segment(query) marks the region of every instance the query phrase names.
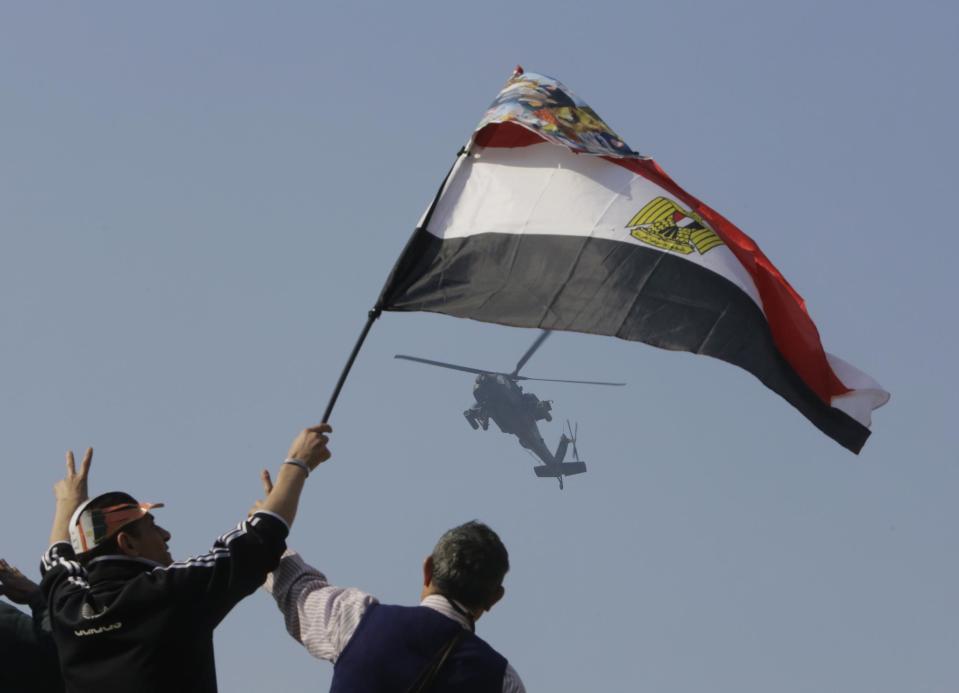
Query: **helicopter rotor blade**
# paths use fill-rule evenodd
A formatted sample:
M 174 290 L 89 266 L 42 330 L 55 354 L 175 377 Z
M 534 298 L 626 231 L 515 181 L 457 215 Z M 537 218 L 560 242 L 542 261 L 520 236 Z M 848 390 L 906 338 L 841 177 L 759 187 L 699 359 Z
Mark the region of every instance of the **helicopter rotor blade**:
M 515 378 L 523 367 L 551 333 L 551 330 L 546 330 L 544 329 L 524 354 L 518 362 L 514 370 L 510 375 Z
M 552 382 L 565 383 L 608 386 L 625 386 L 627 383 L 615 382 L 589 381 L 539 378 L 520 376 L 511 376 L 513 380 L 522 381 L 529 381 Z
M 445 368 L 455 370 L 466 372 L 479 375 L 482 374 L 495 374 L 494 372 L 453 364 L 417 357 L 397 354 L 393 358 L 412 361 Z

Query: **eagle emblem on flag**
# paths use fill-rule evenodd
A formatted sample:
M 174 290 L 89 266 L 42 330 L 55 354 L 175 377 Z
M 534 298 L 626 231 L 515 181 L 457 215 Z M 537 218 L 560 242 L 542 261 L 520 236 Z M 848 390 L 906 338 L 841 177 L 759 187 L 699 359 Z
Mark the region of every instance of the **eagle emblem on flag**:
M 683 209 L 675 203 L 663 197 L 656 197 L 645 205 L 629 222 L 626 227 L 631 229 L 631 235 L 636 239 L 662 249 L 688 254 L 696 250 L 701 255 L 724 243 L 696 212 Z

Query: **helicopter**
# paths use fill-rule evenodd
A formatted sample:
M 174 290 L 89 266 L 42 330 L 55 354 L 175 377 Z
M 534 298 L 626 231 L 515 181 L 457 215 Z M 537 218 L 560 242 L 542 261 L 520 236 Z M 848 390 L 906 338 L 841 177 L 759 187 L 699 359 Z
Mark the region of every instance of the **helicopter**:
M 567 422 L 568 436 L 564 430 L 554 453 L 550 451 L 540 433 L 536 422 L 543 420 L 552 422 L 552 401 L 539 399 L 532 392 L 524 392 L 518 381 L 536 381 L 611 386 L 622 386 L 626 383 L 533 378 L 519 375 L 520 371 L 553 331 L 543 329 L 510 373 L 484 370 L 413 356 L 397 354 L 395 358 L 476 374 L 473 390 L 475 404 L 462 413 L 473 430 L 488 430 L 491 419 L 503 433 L 515 435 L 521 446 L 536 456 L 543 463 L 532 467 L 537 477 L 557 478 L 560 490 L 564 488 L 564 477 L 587 472 L 586 463 L 580 459 L 576 445 L 578 422 L 575 429 Z M 572 444 L 573 461 L 565 462 L 566 454 Z

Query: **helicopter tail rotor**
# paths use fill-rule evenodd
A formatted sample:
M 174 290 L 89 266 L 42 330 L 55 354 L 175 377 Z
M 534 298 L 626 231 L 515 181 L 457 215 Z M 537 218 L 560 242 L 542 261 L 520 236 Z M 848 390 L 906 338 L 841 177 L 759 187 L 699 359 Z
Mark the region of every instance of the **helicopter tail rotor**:
M 537 477 L 549 477 L 557 479 L 562 490 L 563 486 L 563 477 L 585 473 L 587 470 L 586 463 L 579 458 L 578 451 L 576 447 L 576 436 L 578 432 L 578 424 L 574 429 L 567 420 L 568 435 L 564 432 L 561 437 L 552 463 L 536 466 L 533 470 Z M 572 444 L 574 461 L 566 462 L 565 457 L 569 444 Z
M 566 425 L 569 432 L 569 440 L 572 446 L 573 459 L 578 463 L 580 460 L 576 443 L 578 434 L 578 422 L 576 422 L 575 427 L 571 426 L 570 421 L 566 420 Z

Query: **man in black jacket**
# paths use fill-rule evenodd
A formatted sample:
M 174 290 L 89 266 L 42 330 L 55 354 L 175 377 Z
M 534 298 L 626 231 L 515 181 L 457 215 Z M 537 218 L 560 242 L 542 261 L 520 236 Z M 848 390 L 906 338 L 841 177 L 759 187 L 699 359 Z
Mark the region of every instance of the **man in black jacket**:
M 88 449 L 78 474 L 72 453 L 67 454 L 67 476 L 54 487 L 57 503 L 50 546 L 43 560 L 44 577 L 41 586 L 48 602 L 64 680 L 68 693 L 102 693 L 106 691 L 169 692 L 216 692 L 212 630 L 240 600 L 254 591 L 279 562 L 307 474 L 331 456 L 326 446 L 331 428 L 324 424 L 298 434 L 280 471 L 274 493 L 238 527 L 217 539 L 209 553 L 180 562 L 173 562 L 168 550 L 169 533 L 156 524 L 150 510 L 159 504 L 140 503 L 126 493 L 112 492 L 87 500 L 87 480 L 93 451 Z
M 29 606 L 32 617 L 10 605 L 0 602 L 0 691 L 7 693 L 58 693 L 63 690 L 56 648 L 51 635 L 47 607 L 38 585 L 22 574 L 19 570 L 0 558 L 0 593 L 15 603 Z

